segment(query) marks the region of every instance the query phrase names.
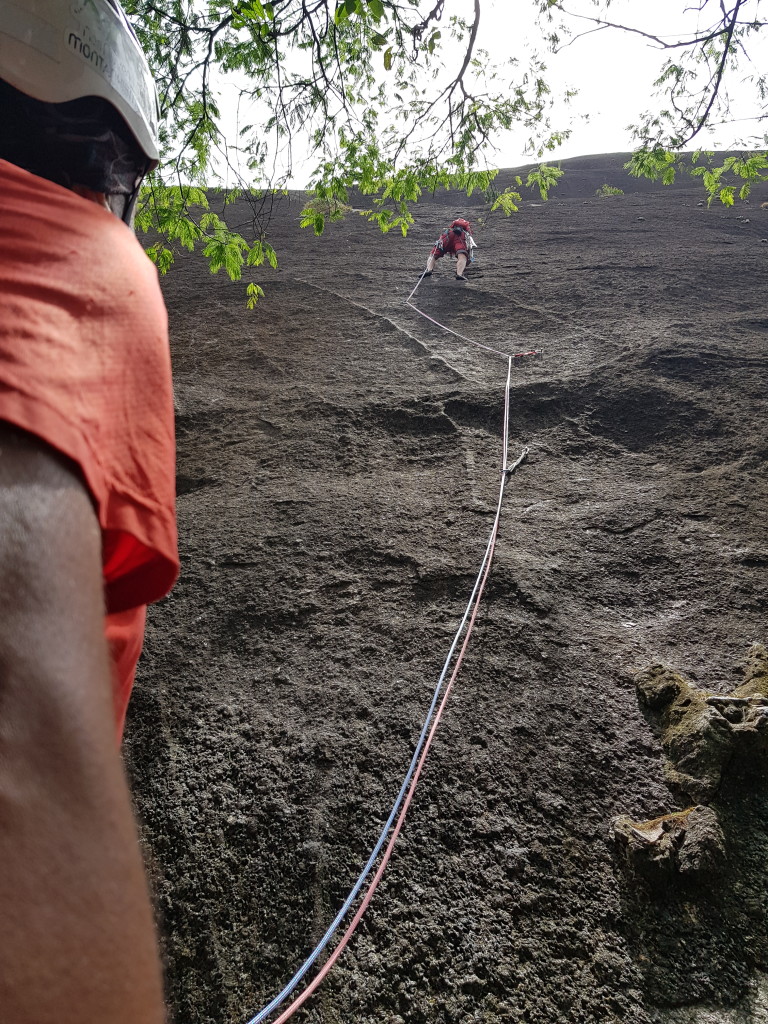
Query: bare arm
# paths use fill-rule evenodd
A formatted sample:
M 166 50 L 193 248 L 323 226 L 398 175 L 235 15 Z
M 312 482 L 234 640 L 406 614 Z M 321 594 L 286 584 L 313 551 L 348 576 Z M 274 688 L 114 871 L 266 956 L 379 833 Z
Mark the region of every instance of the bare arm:
M 0 1017 L 20 1024 L 160 1024 L 164 1019 L 160 973 L 151 913 L 126 783 L 114 737 L 109 669 L 103 631 L 103 606 L 99 527 L 87 492 L 76 473 L 45 445 L 0 423 L 0 922 Z

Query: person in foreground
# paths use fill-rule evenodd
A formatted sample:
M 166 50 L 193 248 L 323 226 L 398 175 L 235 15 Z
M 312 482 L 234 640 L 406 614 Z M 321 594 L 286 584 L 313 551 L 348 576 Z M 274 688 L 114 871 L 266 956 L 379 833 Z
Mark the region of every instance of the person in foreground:
M 157 101 L 148 66 L 122 11 L 113 0 L 63 3 L 58 0 L 0 0 L 0 365 L 0 920 L 0 1019 L 15 1024 L 161 1024 L 165 1017 L 161 974 L 152 914 L 118 743 L 142 642 L 146 605 L 167 593 L 178 574 L 174 497 L 173 411 L 166 315 L 156 274 L 129 225 L 140 181 L 157 162 Z
M 435 243 L 428 258 L 426 269 L 422 275 L 427 277 L 432 275 L 437 261 L 447 254 L 451 254 L 457 259 L 456 280 L 466 281 L 464 274 L 467 264 L 471 259 L 473 250 L 477 247 L 471 234 L 471 226 L 467 220 L 460 218 L 453 221 L 449 227 L 440 236 Z

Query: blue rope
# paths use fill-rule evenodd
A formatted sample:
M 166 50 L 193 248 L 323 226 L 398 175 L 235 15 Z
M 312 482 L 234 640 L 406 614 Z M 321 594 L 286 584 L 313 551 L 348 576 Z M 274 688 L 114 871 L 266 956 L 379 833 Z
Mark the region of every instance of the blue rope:
M 425 741 L 438 699 L 454 653 L 468 619 L 490 551 L 493 538 L 491 534 L 472 593 L 443 667 L 415 750 L 410 765 L 388 819 L 366 864 L 346 900 L 316 947 L 280 993 L 246 1024 L 260 1024 L 293 992 L 331 940 L 352 905 L 370 872 L 385 842 L 412 778 L 420 753 Z

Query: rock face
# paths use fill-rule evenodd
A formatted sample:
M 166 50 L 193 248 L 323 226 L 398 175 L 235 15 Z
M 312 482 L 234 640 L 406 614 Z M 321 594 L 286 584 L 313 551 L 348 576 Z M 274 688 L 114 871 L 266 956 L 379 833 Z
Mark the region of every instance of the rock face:
M 638 875 L 655 884 L 673 881 L 676 875 L 696 877 L 701 881 L 709 881 L 725 866 L 726 856 L 725 839 L 716 814 L 712 808 L 698 805 L 681 812 L 666 815 L 643 823 L 633 822 L 625 817 L 618 817 L 613 823 L 614 838 L 621 845 L 629 868 Z
M 665 774 L 671 789 L 683 799 L 710 800 L 718 792 L 723 774 L 729 767 L 754 781 L 764 779 L 768 768 L 768 652 L 762 644 L 754 644 L 750 650 L 745 675 L 747 680 L 730 694 L 722 695 L 701 690 L 661 665 L 654 666 L 636 676 L 636 684 L 640 700 L 647 710 L 659 735 L 665 755 Z
M 766 260 L 766 188 L 735 209 L 699 207 L 699 184 L 634 191 L 619 158 L 581 161 L 546 203 L 529 193 L 512 219 L 489 213 L 484 196 L 426 195 L 408 237 L 382 236 L 355 213 L 317 239 L 298 227 L 302 196 L 275 199 L 270 229 L 281 267 L 257 272 L 267 297 L 249 314 L 244 292 L 185 254 L 163 283 L 170 311 L 178 419 L 178 502 L 183 568 L 178 588 L 152 612 L 125 744 L 161 924 L 172 1010 L 177 1024 L 244 1024 L 285 984 L 333 919 L 374 846 L 407 768 L 440 670 L 474 584 L 491 528 L 499 485 L 505 360 L 446 334 L 405 305 L 435 237 L 457 214 L 469 216 L 480 251 L 464 285 L 444 262 L 414 296 L 420 309 L 462 334 L 507 353 L 542 349 L 543 358 L 512 363 L 510 456 L 531 451 L 506 487 L 496 556 L 475 632 L 389 868 L 357 935 L 320 990 L 295 1017 L 297 1024 L 673 1024 L 764 1024 L 768 942 L 768 798 L 748 745 L 762 743 L 752 693 L 766 694 L 760 668 L 745 676 L 743 653 L 766 637 L 768 473 Z M 628 871 L 608 826 L 620 814 L 636 824 L 670 815 L 671 880 L 659 887 Z M 663 685 L 690 687 L 699 718 L 681 716 L 681 761 L 671 759 L 662 730 L 684 689 L 654 708 L 638 703 L 635 674 L 658 663 L 674 667 Z M 720 841 L 707 811 L 673 817 L 691 804 L 712 809 L 724 837 L 725 866 L 717 869 Z M 223 210 L 233 227 L 247 231 L 252 213 L 244 201 Z M 750 698 L 749 705 L 709 703 L 710 694 Z M 625 189 L 622 196 L 595 197 L 604 183 Z M 671 794 L 664 764 L 681 777 Z
M 708 886 L 711 891 L 727 887 L 728 850 L 745 837 L 725 835 L 717 808 L 724 812 L 724 819 L 739 830 L 744 827 L 738 811 L 734 817 L 732 802 L 748 804 L 765 789 L 768 767 L 768 652 L 763 644 L 752 644 L 746 662 L 743 683 L 729 694 L 715 694 L 698 688 L 662 665 L 653 665 L 635 677 L 639 700 L 664 750 L 664 775 L 671 790 L 682 800 L 694 799 L 707 802 L 640 823 L 622 815 L 612 821 L 611 832 L 621 861 L 630 878 L 648 885 L 651 898 L 668 899 L 670 886 L 688 885 L 683 891 L 691 898 L 691 885 Z

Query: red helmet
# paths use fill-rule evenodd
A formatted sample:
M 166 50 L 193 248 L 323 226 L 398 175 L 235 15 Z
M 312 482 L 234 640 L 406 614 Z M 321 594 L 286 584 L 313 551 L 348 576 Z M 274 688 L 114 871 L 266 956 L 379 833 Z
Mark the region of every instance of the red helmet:
M 471 227 L 469 222 L 465 219 L 461 218 L 454 220 L 450 226 L 452 228 L 459 227 L 468 232 L 471 232 Z

